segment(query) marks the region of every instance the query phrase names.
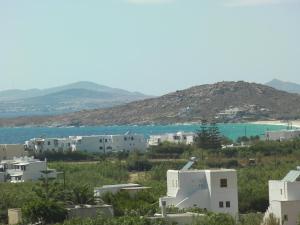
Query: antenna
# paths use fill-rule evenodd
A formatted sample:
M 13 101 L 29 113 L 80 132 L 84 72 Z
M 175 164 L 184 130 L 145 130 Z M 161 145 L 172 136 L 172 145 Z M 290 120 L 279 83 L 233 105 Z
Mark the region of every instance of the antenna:
M 181 169 L 181 171 L 185 171 L 190 169 L 196 161 L 196 157 L 191 157 L 189 162 Z

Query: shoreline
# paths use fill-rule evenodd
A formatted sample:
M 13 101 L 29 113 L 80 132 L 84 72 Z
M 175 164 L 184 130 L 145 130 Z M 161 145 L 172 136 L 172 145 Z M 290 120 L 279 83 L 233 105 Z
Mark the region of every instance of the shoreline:
M 67 126 L 60 125 L 34 125 L 14 126 L 0 126 L 0 129 L 7 129 L 16 128 L 14 129 L 23 128 L 53 128 L 57 129 L 62 128 L 82 128 L 95 127 L 93 128 L 100 127 L 116 127 L 129 126 L 135 127 L 142 126 L 146 127 L 153 126 L 197 126 L 197 125 L 201 126 L 201 122 L 184 122 L 186 123 L 181 123 L 161 124 L 152 124 L 154 123 L 148 124 L 132 124 L 116 125 L 118 124 L 110 125 L 84 125 L 78 126 L 66 125 Z M 261 125 L 282 126 L 288 126 L 288 124 L 286 121 L 276 120 L 262 120 L 260 121 L 244 122 L 240 122 L 224 123 L 226 122 L 221 123 L 221 122 L 216 124 L 246 124 Z M 300 128 L 300 120 L 295 120 L 293 121 L 288 121 L 293 124 L 291 125 L 296 128 Z
M 286 126 L 286 127 L 288 126 L 288 122 L 287 121 L 273 120 L 269 121 L 271 120 L 267 120 L 265 121 L 261 121 L 249 122 L 250 124 L 267 125 L 271 125 Z M 296 120 L 292 121 L 289 121 L 290 124 L 291 122 L 292 127 L 295 128 L 300 128 L 300 120 Z

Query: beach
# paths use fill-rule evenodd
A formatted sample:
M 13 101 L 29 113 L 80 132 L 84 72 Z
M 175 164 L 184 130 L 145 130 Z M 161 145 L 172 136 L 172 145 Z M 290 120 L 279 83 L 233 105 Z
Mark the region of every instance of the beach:
M 267 125 L 274 125 L 287 126 L 289 125 L 293 127 L 294 128 L 300 128 L 300 120 L 283 121 L 279 120 L 268 120 L 264 121 L 259 121 L 251 122 L 252 124 Z

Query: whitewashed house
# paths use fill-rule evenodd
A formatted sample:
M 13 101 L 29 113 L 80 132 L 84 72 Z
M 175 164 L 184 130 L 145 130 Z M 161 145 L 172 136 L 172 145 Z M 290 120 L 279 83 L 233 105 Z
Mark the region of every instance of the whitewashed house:
M 288 130 L 270 131 L 266 131 L 265 134 L 265 140 L 276 141 L 281 141 L 293 139 L 300 138 L 300 129 L 294 129 L 292 130 Z
M 160 198 L 160 206 L 165 205 L 168 207 L 175 207 L 181 209 L 185 209 L 195 207 L 218 213 L 227 213 L 236 218 L 238 217 L 238 199 L 237 176 L 236 170 L 230 169 L 202 170 L 189 170 L 193 163 L 191 160 L 182 170 L 167 170 L 167 196 Z
M 269 207 L 265 215 L 265 219 L 269 217 L 270 214 L 272 214 L 279 219 L 281 225 L 296 225 L 299 220 L 300 210 L 300 169 L 298 166 L 297 170 L 292 170 L 281 180 L 269 180 Z
M 80 136 L 74 137 L 72 138 L 76 139 L 75 146 L 75 150 L 78 151 L 83 151 L 95 153 L 100 153 L 119 152 L 124 151 L 129 152 L 134 150 L 145 151 L 146 149 L 146 141 L 143 135 L 135 134 L 126 134 L 122 135 L 106 135 L 84 136 Z
M 63 152 L 68 151 L 72 151 L 74 148 L 74 142 L 76 141 L 71 138 L 34 138 L 30 140 L 25 142 L 25 146 L 26 150 L 33 151 L 37 153 L 40 153 L 46 151 L 52 151 L 57 152 L 61 151 Z
M 51 151 L 56 152 L 63 151 L 61 152 L 74 151 L 84 151 L 94 153 L 101 153 L 116 152 L 125 151 L 129 152 L 134 150 L 145 151 L 147 146 L 146 141 L 143 135 L 137 134 L 132 134 L 128 133 L 123 135 L 104 135 L 82 136 L 70 136 L 67 138 L 35 138 L 25 142 L 25 148 L 30 151 L 35 151 L 33 152 L 40 153 L 46 151 Z
M 196 136 L 196 134 L 192 132 L 186 133 L 188 132 L 178 132 L 176 133 L 170 133 L 159 135 L 152 135 L 149 137 L 148 144 L 150 146 L 157 146 L 162 143 L 165 142 L 167 142 L 179 144 L 185 144 L 190 145 L 188 144 L 193 144 Z
M 32 157 L 21 157 L 19 158 L 15 158 L 12 160 L 4 160 L 0 162 L 0 174 L 1 172 L 3 177 L 4 175 L 4 180 L 1 181 L 3 181 L 7 180 L 13 183 L 38 180 L 43 177 L 48 176 L 48 178 L 56 178 L 57 175 L 56 170 L 48 169 L 47 167 L 47 163 L 46 161 L 42 161 L 35 159 Z M 44 172 L 47 170 L 48 172 L 46 176 Z

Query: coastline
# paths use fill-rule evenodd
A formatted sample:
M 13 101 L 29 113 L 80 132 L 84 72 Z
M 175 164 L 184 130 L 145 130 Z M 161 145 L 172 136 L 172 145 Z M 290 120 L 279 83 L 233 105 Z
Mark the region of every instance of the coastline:
M 286 127 L 288 126 L 288 122 L 287 121 L 275 120 L 264 120 L 266 121 L 261 121 L 249 122 L 250 124 L 267 125 L 275 125 L 286 126 Z M 292 127 L 296 128 L 300 128 L 300 120 L 292 120 L 294 121 L 289 121 L 289 122 L 292 126 Z

